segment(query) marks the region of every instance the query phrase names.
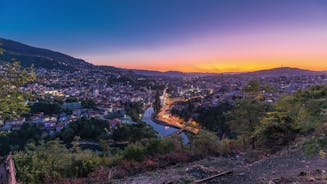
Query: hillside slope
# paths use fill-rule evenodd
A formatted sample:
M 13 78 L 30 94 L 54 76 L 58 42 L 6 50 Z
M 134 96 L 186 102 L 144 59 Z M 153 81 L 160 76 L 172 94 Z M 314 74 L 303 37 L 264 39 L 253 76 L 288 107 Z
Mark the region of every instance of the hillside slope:
M 92 66 L 93 65 L 81 59 L 79 59 L 57 52 L 46 49 L 38 48 L 27 45 L 14 41 L 6 39 L 0 38 L 0 48 L 4 51 L 0 56 L 0 62 L 4 62 L 19 61 L 21 62 L 22 66 L 31 66 L 32 64 L 36 67 L 41 67 L 49 69 L 58 69 L 71 70 L 83 68 Z
M 145 183 L 152 184 L 170 183 L 175 184 L 185 183 L 218 184 L 260 184 L 265 183 L 274 184 L 301 183 L 305 184 L 307 183 L 322 184 L 326 182 L 327 172 L 327 161 L 317 156 L 310 156 L 306 155 L 301 151 L 292 151 L 287 153 L 274 155 L 252 163 L 245 163 L 242 157 L 231 158 L 221 157 L 209 157 L 199 161 L 172 166 L 164 169 L 143 173 L 123 179 L 113 181 L 112 183 L 120 183 L 141 184 Z M 224 175 L 202 182 L 196 182 L 202 179 L 212 176 L 218 173 L 223 173 L 230 170 L 232 173 Z

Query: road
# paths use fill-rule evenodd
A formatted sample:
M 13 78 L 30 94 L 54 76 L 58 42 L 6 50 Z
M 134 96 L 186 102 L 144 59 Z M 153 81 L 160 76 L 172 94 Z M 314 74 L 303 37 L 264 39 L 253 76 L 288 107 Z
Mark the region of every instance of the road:
M 185 101 L 185 99 L 181 97 L 174 98 L 170 98 L 168 94 L 165 89 L 163 93 L 163 105 L 159 113 L 157 114 L 156 119 L 164 123 L 187 131 L 196 134 L 199 132 L 199 129 L 191 126 L 187 125 L 183 119 L 176 116 L 173 116 L 169 111 L 173 103 L 180 101 Z M 193 121 L 192 120 L 192 124 L 197 124 L 197 122 Z

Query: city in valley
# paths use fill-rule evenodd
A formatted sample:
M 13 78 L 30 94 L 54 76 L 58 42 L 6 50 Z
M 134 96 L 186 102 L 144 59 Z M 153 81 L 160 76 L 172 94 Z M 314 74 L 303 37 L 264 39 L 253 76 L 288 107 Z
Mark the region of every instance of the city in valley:
M 290 166 L 290 175 L 310 171 L 298 171 L 305 162 L 296 161 L 301 158 L 310 160 L 312 167 L 322 168 L 321 173 L 315 173 L 296 178 L 289 178 L 290 181 L 300 181 L 323 180 L 325 166 L 323 160 L 325 156 L 324 146 L 326 142 L 324 121 L 326 117 L 327 72 L 285 67 L 249 72 L 231 73 L 202 73 L 164 72 L 126 69 L 106 66 L 97 66 L 72 57 L 48 51 L 49 60 L 56 61 L 59 66 L 47 67 L 37 64 L 31 68 L 24 62 L 4 63 L 1 67 L 1 94 L 9 94 L 2 97 L 0 128 L 1 153 L 4 157 L 1 173 L 3 181 L 46 182 L 100 182 L 104 181 L 145 183 L 156 178 L 158 182 L 173 181 L 201 181 L 221 174 L 223 176 L 212 180 L 219 182 L 245 180 L 249 183 L 255 182 L 257 177 L 264 177 L 260 171 L 253 169 L 252 174 L 243 169 L 256 160 L 264 162 L 253 166 L 265 169 L 267 173 L 274 172 L 286 162 L 298 162 Z M 69 163 L 63 167 L 70 169 L 75 168 L 77 173 L 67 171 L 61 172 L 61 176 L 50 176 L 52 170 L 43 169 L 41 179 L 34 178 L 41 171 L 35 170 L 32 178 L 27 177 L 30 171 L 24 169 L 24 162 L 29 160 L 36 163 L 27 167 L 44 167 L 38 164 L 44 159 L 43 154 L 47 154 L 47 166 L 51 161 L 58 165 L 62 160 Z M 19 47 L 39 52 L 37 49 L 14 41 L 1 39 L 3 49 L 2 57 L 22 57 L 28 61 L 45 57 L 41 51 L 37 56 L 9 51 Z M 180 169 L 185 169 L 185 173 L 178 173 L 174 170 L 162 171 L 167 173 L 156 176 L 155 172 L 144 178 L 143 173 L 175 164 L 180 164 Z M 277 160 L 269 159 L 269 154 L 279 155 L 290 147 L 296 147 L 292 157 L 282 155 Z M 122 179 L 124 177 L 142 173 L 139 177 Z M 307 154 L 316 154 L 321 156 L 305 158 Z M 269 162 L 276 165 L 269 168 L 264 168 Z M 261 180 L 280 181 L 266 177 Z M 227 162 L 229 166 L 220 166 L 221 162 Z M 205 167 L 210 163 L 217 167 Z M 82 163 L 87 165 L 75 167 Z M 233 167 L 237 163 L 241 167 Z M 167 174 L 174 178 L 167 178 Z
M 59 132 L 70 123 L 82 118 L 90 119 L 95 118 L 103 120 L 108 122 L 108 130 L 122 123 L 132 124 L 136 123 L 128 113 L 125 108 L 127 104 L 140 104 L 140 112 L 144 112 L 149 108 L 153 108 L 156 95 L 159 95 L 161 107 L 160 111 L 155 118 L 164 125 L 180 128 L 188 131 L 188 126 L 196 128 L 199 125 L 194 120 L 198 118 L 196 113 L 192 114 L 188 119 L 184 119 L 177 115 L 187 106 L 188 101 L 192 101 L 194 112 L 197 109 L 219 106 L 219 104 L 226 103 L 233 105 L 236 101 L 250 95 L 242 89 L 250 85 L 248 81 L 254 81 L 263 86 L 267 86 L 267 90 L 263 89 L 259 93 L 261 100 L 267 103 L 272 103 L 277 101 L 281 97 L 294 93 L 299 90 L 304 90 L 313 86 L 318 85 L 327 84 L 327 76 L 326 72 L 315 72 L 289 68 L 279 68 L 263 71 L 234 74 L 188 74 L 186 73 L 182 76 L 176 76 L 162 73 L 155 76 L 138 74 L 138 71 L 114 69 L 103 67 L 90 67 L 75 71 L 55 70 L 41 68 L 35 70 L 37 79 L 20 88 L 21 91 L 27 92 L 40 98 L 27 102 L 33 106 L 33 104 L 42 104 L 50 106 L 57 106 L 60 110 L 48 113 L 40 112 L 31 112 L 27 118 L 23 116 L 6 120 L 1 120 L 3 125 L 2 130 L 12 130 L 19 129 L 26 122 L 38 124 L 42 125 L 46 134 L 43 135 L 53 135 L 57 132 Z M 139 113 L 136 118 L 142 119 L 144 113 Z M 279 74 L 270 74 L 279 70 Z M 196 133 L 197 131 L 190 130 L 190 132 Z
M 215 0 L 161 0 L 87 1 L 1 0 L 0 6 L 0 184 L 327 184 L 327 0 L 276 0 L 272 1 L 252 0 L 219 1 Z

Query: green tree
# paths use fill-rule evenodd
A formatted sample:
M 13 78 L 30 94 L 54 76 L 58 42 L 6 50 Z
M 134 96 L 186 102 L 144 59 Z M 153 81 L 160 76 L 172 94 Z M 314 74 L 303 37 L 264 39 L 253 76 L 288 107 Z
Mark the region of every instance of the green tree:
M 89 99 L 84 99 L 81 101 L 81 105 L 85 108 L 94 109 L 96 108 L 96 103 L 94 99 L 91 99 L 87 98 Z
M 263 118 L 261 124 L 257 126 L 251 137 L 251 140 L 252 138 L 254 144 L 258 147 L 264 148 L 272 152 L 278 151 L 279 150 L 284 146 L 288 145 L 290 142 L 294 140 L 298 131 L 294 125 L 294 121 L 291 117 L 286 114 L 288 113 L 274 112 L 269 112 L 265 118 Z
M 190 146 L 192 154 L 199 156 L 205 156 L 209 154 L 215 154 L 217 150 L 216 151 L 218 140 L 217 136 L 212 132 L 207 131 L 203 130 L 200 130 L 199 133 L 190 137 Z
M 0 55 L 3 55 L 5 51 L 5 49 L 1 48 L 0 49 Z
M 123 152 L 123 157 L 128 160 L 142 161 L 144 159 L 145 155 L 144 156 L 145 149 L 143 145 L 139 143 L 134 143 L 136 144 L 131 144 L 126 147 Z
M 238 100 L 235 105 L 230 112 L 226 114 L 229 120 L 228 123 L 230 127 L 232 132 L 236 134 L 237 137 L 243 141 L 243 144 L 249 143 L 249 139 L 251 134 L 260 123 L 262 118 L 266 115 L 266 113 L 269 109 L 269 105 L 262 102 L 247 98 L 239 100 Z
M 76 135 L 82 139 L 92 140 L 97 141 L 107 136 L 107 133 L 108 123 L 104 121 L 95 119 L 89 119 L 91 120 L 84 119 L 80 119 L 82 120 L 79 120 L 69 124 L 69 126 L 63 129 L 58 136 L 63 140 L 63 142 L 69 145 L 73 140 Z
M 249 83 L 245 86 L 244 86 L 242 90 L 246 93 L 251 97 L 255 98 L 255 99 L 263 101 L 264 99 L 263 92 L 271 92 L 275 90 L 274 88 L 268 85 L 262 85 L 258 79 L 254 79 L 247 82 Z
M 275 107 L 276 111 L 281 112 L 287 112 L 289 116 L 293 119 L 296 124 L 297 128 L 301 129 L 303 133 L 311 131 L 316 128 L 322 123 L 327 121 L 327 85 L 321 85 L 319 86 L 314 86 L 306 90 L 301 90 L 291 95 L 285 96 L 275 103 Z
M 2 156 L 6 155 L 11 151 L 10 142 L 9 134 L 8 132 L 0 131 L 0 156 Z
M 143 113 L 143 105 L 142 101 L 137 101 L 139 102 L 133 102 L 125 103 L 124 106 L 125 109 L 127 114 L 133 119 L 133 121 L 137 122 L 141 122 L 140 117 L 139 115 Z
M 67 178 L 74 177 L 85 177 L 96 168 L 101 165 L 101 158 L 95 154 L 89 151 L 73 150 L 68 149 L 62 144 L 58 140 L 54 140 L 43 144 L 39 146 L 31 145 L 27 146 L 27 150 L 24 152 L 18 152 L 14 154 L 14 160 L 16 165 L 17 173 L 18 180 L 22 183 L 51 183 L 57 179 Z
M 230 110 L 231 110 L 231 105 L 230 105 L 226 103 L 223 103 L 219 105 L 214 107 L 205 108 L 198 110 L 199 115 L 195 120 L 201 124 L 201 125 L 209 130 L 216 132 L 220 139 L 221 138 L 230 136 L 230 130 L 229 125 L 225 122 L 227 122 L 225 114 Z
M 28 106 L 25 100 L 28 98 L 27 94 L 19 90 L 24 84 L 35 79 L 35 75 L 32 67 L 27 69 L 23 69 L 17 61 L 13 63 L 7 63 L 0 65 L 0 118 L 7 119 L 20 116 L 21 115 L 28 111 Z
M 24 123 L 19 130 L 15 131 L 5 132 L 1 132 L 0 135 L 0 155 L 6 155 L 11 151 L 18 151 L 23 150 L 26 144 L 31 143 L 39 144 L 41 140 L 41 136 L 42 132 L 41 127 L 38 125 L 33 125 L 26 123 Z
M 256 79 L 248 81 L 248 84 L 247 85 L 243 87 L 243 91 L 250 94 L 255 94 L 259 93 L 261 89 L 260 85 L 260 81 Z
M 43 112 L 43 113 L 48 115 L 55 114 L 59 114 L 61 110 L 61 107 L 59 103 L 53 102 L 43 101 L 41 101 L 37 103 L 34 103 L 31 107 L 30 111 L 33 113 L 39 112 Z
M 159 91 L 157 89 L 155 96 L 155 100 L 153 105 L 154 107 L 155 112 L 158 113 L 159 112 L 161 108 L 161 104 L 160 95 Z
M 148 138 L 152 138 L 157 137 L 156 134 L 156 132 L 150 127 L 144 124 L 132 124 L 134 125 L 126 124 L 122 124 L 115 129 L 112 135 L 112 138 L 116 141 L 126 141 L 135 142 L 144 139 Z

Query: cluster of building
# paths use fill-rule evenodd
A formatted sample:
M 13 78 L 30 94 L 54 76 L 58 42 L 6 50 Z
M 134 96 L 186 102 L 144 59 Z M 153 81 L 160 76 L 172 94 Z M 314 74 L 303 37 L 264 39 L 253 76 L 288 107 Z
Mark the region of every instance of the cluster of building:
M 232 103 L 236 99 L 241 98 L 247 95 L 243 90 L 245 86 L 247 86 L 249 81 L 254 79 L 259 81 L 260 85 L 270 88 L 270 90 L 261 90 L 262 96 L 266 102 L 274 102 L 282 95 L 294 93 L 298 90 L 302 90 L 315 85 L 327 84 L 327 74 L 317 75 L 300 75 L 284 76 L 282 75 L 265 77 L 261 77 L 246 75 L 228 74 L 230 75 L 218 75 L 203 77 L 183 78 L 185 79 L 171 81 L 171 86 L 175 86 L 174 88 L 170 88 L 169 91 L 170 96 L 174 98 L 179 97 L 184 97 L 185 99 L 200 98 L 201 100 L 193 104 L 197 105 L 208 106 L 215 106 L 222 102 L 228 102 Z
M 45 114 L 42 112 L 28 115 L 27 117 L 21 117 L 8 120 L 0 120 L 0 130 L 18 130 L 25 123 L 41 124 L 48 134 L 53 134 L 60 131 L 71 123 L 83 118 L 88 119 L 95 118 L 109 122 L 107 127 L 112 128 L 122 123 L 126 123 L 130 124 L 135 123 L 130 116 L 128 116 L 124 107 L 124 103 L 138 102 L 142 102 L 145 107 L 151 104 L 155 92 L 151 90 L 151 86 L 135 85 L 130 81 L 125 79 L 125 76 L 115 72 L 99 70 L 100 71 L 88 70 L 70 72 L 59 70 L 51 70 L 40 69 L 36 70 L 37 77 L 37 81 L 26 85 L 20 89 L 50 102 L 57 101 L 64 102 L 61 106 L 62 111 L 57 114 Z M 88 108 L 82 107 L 81 99 L 92 99 L 96 106 L 93 108 Z M 144 82 L 145 78 L 133 78 L 135 83 L 140 83 Z M 30 104 L 37 103 L 37 101 L 33 102 L 29 102 Z M 63 112 L 68 110 L 70 113 Z
M 42 112 L 30 114 L 29 117 L 22 117 L 10 119 L 5 121 L 1 120 L 2 125 L 0 129 L 5 131 L 10 130 L 19 130 L 24 123 L 28 123 L 41 125 L 45 131 L 45 135 L 52 135 L 56 133 L 56 132 L 60 132 L 63 128 L 76 121 L 82 119 L 91 119 L 93 118 L 105 121 L 108 123 L 108 129 L 111 130 L 118 125 L 123 123 L 130 124 L 135 123 L 130 116 L 127 115 L 125 109 L 122 107 L 106 107 L 98 106 L 94 109 L 84 108 L 81 104 L 81 102 L 71 102 L 62 104 L 62 109 L 69 110 L 72 112 L 70 113 L 62 112 L 55 114 L 48 115 Z
M 199 106 L 215 106 L 222 102 L 232 102 L 236 99 L 246 95 L 242 89 L 247 85 L 249 80 L 256 78 L 263 85 L 272 86 L 274 90 L 262 91 L 262 95 L 267 102 L 273 102 L 282 95 L 292 93 L 300 89 L 304 89 L 317 84 L 327 84 L 327 74 L 311 75 L 292 75 L 254 76 L 250 74 L 222 74 L 203 76 L 181 77 L 174 77 L 142 76 L 131 72 L 99 67 L 77 71 L 36 69 L 37 80 L 24 86 L 21 90 L 50 101 L 59 101 L 63 102 L 62 109 L 68 109 L 72 113 L 61 112 L 57 114 L 48 115 L 41 112 L 24 117 L 4 121 L 0 119 L 0 130 L 15 130 L 19 129 L 21 125 L 27 122 L 37 124 L 41 124 L 47 132 L 51 134 L 60 131 L 70 123 L 82 118 L 90 119 L 95 118 L 107 121 L 110 128 L 114 127 L 120 123 L 134 123 L 126 113 L 124 108 L 124 104 L 132 102 L 141 102 L 144 108 L 151 106 L 155 99 L 158 90 L 160 93 L 166 88 L 170 98 L 195 99 L 199 98 L 194 105 Z M 84 108 L 81 103 L 81 99 L 93 99 L 96 105 L 96 108 Z M 175 108 L 184 108 L 176 103 Z M 71 102 L 72 97 L 76 100 Z

